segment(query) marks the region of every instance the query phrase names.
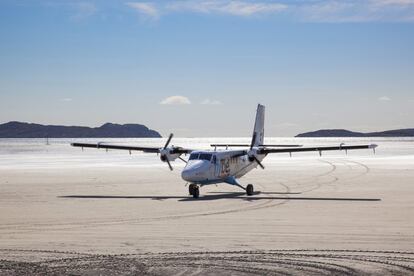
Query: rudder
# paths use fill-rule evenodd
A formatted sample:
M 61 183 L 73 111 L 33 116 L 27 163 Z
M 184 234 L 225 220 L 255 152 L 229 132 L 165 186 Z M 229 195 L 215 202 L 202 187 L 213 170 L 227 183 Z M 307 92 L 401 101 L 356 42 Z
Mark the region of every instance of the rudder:
M 257 146 L 265 144 L 264 143 L 264 130 L 265 110 L 265 106 L 258 104 L 253 134 L 254 139 L 253 146 L 257 147 Z

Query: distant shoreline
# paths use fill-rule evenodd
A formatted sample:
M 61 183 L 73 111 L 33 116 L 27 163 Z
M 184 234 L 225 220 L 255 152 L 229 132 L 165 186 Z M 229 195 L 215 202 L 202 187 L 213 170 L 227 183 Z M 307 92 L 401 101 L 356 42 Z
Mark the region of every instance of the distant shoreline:
M 107 123 L 99 127 L 93 128 L 90 127 L 76 126 L 46 125 L 13 121 L 4 124 L 0 124 L 0 138 L 77 138 L 158 138 L 162 137 L 158 132 L 140 124 L 119 124 Z
M 396 137 L 414 137 L 414 128 L 407 129 L 402 129 L 390 130 L 378 132 L 367 132 L 369 133 L 356 132 L 343 129 L 325 129 L 309 132 L 302 133 L 294 136 L 300 138 L 313 138 L 321 137 L 329 138 L 327 137 L 336 138 L 349 138 L 353 137 L 366 138 L 373 137 L 371 138 L 377 137 L 375 138 L 381 137 L 385 138 Z

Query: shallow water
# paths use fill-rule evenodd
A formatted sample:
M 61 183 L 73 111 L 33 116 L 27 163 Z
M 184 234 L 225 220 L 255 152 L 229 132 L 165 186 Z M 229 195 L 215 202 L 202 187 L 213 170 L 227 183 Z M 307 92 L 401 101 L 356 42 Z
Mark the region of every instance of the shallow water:
M 167 138 L 134 138 L 66 139 L 49 139 L 48 146 L 45 139 L 0 139 L 0 169 L 63 168 L 84 167 L 133 166 L 165 166 L 155 154 L 134 152 L 130 155 L 128 151 L 116 150 L 107 151 L 103 149 L 83 149 L 71 147 L 70 143 L 77 142 L 96 143 L 100 142 L 124 145 L 134 145 L 154 147 L 162 147 Z M 348 151 L 349 156 L 373 158 L 380 160 L 385 158 L 389 161 L 396 156 L 399 160 L 414 157 L 414 138 L 300 138 L 270 137 L 265 139 L 267 144 L 299 144 L 305 146 L 330 146 L 344 143 L 349 145 L 366 144 L 378 144 L 375 156 L 371 150 L 364 150 Z M 225 138 L 210 137 L 212 138 L 173 138 L 171 145 L 181 146 L 192 149 L 214 150 L 209 144 L 216 143 L 224 144 L 229 143 L 250 143 L 251 137 Z M 270 154 L 263 163 L 291 162 L 299 158 L 319 158 L 318 152 L 309 152 L 305 153 L 294 153 L 292 160 L 287 153 L 277 154 Z M 343 157 L 346 152 L 335 151 L 331 152 L 323 152 L 323 156 L 336 157 Z M 178 160 L 172 164 L 176 167 L 183 167 L 184 163 Z

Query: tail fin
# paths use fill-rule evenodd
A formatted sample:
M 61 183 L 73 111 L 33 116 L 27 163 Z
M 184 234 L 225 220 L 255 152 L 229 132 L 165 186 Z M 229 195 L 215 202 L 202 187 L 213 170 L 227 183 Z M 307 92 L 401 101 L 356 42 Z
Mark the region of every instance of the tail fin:
M 264 128 L 265 110 L 265 106 L 258 104 L 255 122 L 253 133 L 252 144 L 252 146 L 256 146 L 263 145 L 264 143 Z

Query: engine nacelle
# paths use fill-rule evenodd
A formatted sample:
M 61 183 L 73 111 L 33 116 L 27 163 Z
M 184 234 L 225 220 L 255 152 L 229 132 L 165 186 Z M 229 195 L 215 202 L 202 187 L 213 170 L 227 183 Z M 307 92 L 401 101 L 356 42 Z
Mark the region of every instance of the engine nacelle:
M 257 149 L 253 148 L 254 149 L 249 150 L 247 154 L 248 156 L 249 161 L 252 162 L 255 160 L 255 156 L 257 158 L 258 153 Z
M 171 161 L 175 161 L 180 155 L 181 154 L 171 154 L 172 149 L 166 148 L 168 149 L 161 149 L 160 152 L 160 160 L 163 162 Z

